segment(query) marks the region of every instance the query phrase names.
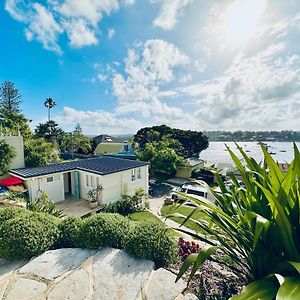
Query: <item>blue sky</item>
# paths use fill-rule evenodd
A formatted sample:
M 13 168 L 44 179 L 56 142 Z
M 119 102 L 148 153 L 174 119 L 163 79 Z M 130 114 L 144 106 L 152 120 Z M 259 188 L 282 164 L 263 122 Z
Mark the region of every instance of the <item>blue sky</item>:
M 109 133 L 114 134 L 133 133 L 141 127 L 164 123 L 179 128 L 199 130 L 280 130 L 285 129 L 300 130 L 300 2 L 295 0 L 233 0 L 227 1 L 185 0 L 37 0 L 7 0 L 1 2 L 0 13 L 1 46 L 0 51 L 0 82 L 7 80 L 14 81 L 24 97 L 22 107 L 25 115 L 33 120 L 32 127 L 46 120 L 47 114 L 42 102 L 50 96 L 58 103 L 51 115 L 66 130 L 72 130 L 78 121 L 87 134 Z

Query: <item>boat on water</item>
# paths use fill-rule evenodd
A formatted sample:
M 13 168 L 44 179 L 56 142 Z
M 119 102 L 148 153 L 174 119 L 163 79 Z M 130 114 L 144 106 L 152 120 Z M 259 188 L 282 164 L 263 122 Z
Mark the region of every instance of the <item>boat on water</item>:
M 280 152 L 288 152 L 285 150 L 280 150 Z

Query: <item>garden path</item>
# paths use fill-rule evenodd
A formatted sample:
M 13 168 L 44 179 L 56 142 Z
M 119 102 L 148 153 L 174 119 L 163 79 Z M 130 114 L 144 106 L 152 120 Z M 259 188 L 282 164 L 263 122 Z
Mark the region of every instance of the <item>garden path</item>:
M 176 275 L 164 269 L 154 270 L 154 263 L 149 260 L 135 258 L 118 249 L 104 248 L 97 251 L 86 249 L 66 248 L 48 251 L 28 262 L 8 262 L 0 261 L 0 299 L 13 300 L 61 300 L 65 299 L 74 300 L 184 300 L 196 300 L 197 296 L 190 294 L 182 295 L 187 283 L 181 280 L 175 283 Z

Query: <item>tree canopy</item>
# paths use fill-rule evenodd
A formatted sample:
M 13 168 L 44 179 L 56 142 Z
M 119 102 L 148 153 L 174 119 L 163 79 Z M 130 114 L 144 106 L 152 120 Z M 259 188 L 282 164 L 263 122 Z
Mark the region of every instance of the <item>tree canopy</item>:
M 30 138 L 32 134 L 30 129 L 29 124 L 32 121 L 27 119 L 26 118 L 23 114 L 15 112 L 16 111 L 4 111 L 2 112 L 3 118 L 2 122 L 3 128 L 3 134 L 6 135 L 18 135 L 19 132 L 22 136 L 23 136 L 24 140 Z
M 0 89 L 0 110 L 2 113 L 7 112 L 11 112 L 20 113 L 21 111 L 20 105 L 21 103 L 21 95 L 19 91 L 16 87 L 14 83 L 10 81 L 5 81 L 1 84 Z
M 151 163 L 151 167 L 154 172 L 169 174 L 172 174 L 176 172 L 176 166 L 183 162 L 183 158 L 178 155 L 174 149 L 177 147 L 181 147 L 180 143 L 176 140 L 165 137 L 160 141 L 156 142 L 150 142 L 146 144 L 143 150 L 138 153 L 138 158 L 144 161 L 148 161 Z
M 7 143 L 3 140 L 0 140 L 0 175 L 5 174 L 9 169 L 12 161 L 16 153 L 14 147 Z
M 206 136 L 201 132 L 188 130 L 184 130 L 171 128 L 165 125 L 159 125 L 161 126 L 146 127 L 139 130 L 135 135 L 133 140 L 137 145 L 138 149 L 143 151 L 147 143 L 151 143 L 161 141 L 165 136 L 180 143 L 181 147 L 175 147 L 173 148 L 179 156 L 186 158 L 191 157 L 197 157 L 201 151 L 208 147 L 208 140 Z
M 31 139 L 25 142 L 24 145 L 24 150 L 25 162 L 26 166 L 30 167 L 43 166 L 51 163 L 56 162 L 59 160 L 57 144 L 52 142 L 47 142 L 45 139 L 41 138 L 34 138 L 36 139 Z

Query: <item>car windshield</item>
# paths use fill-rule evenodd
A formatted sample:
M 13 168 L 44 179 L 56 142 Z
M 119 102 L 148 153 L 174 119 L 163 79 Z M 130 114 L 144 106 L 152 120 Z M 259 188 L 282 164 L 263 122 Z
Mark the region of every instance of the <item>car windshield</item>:
M 201 191 L 194 190 L 188 189 L 187 192 L 189 194 L 193 194 L 198 196 L 205 197 L 206 195 L 204 194 L 207 194 Z

